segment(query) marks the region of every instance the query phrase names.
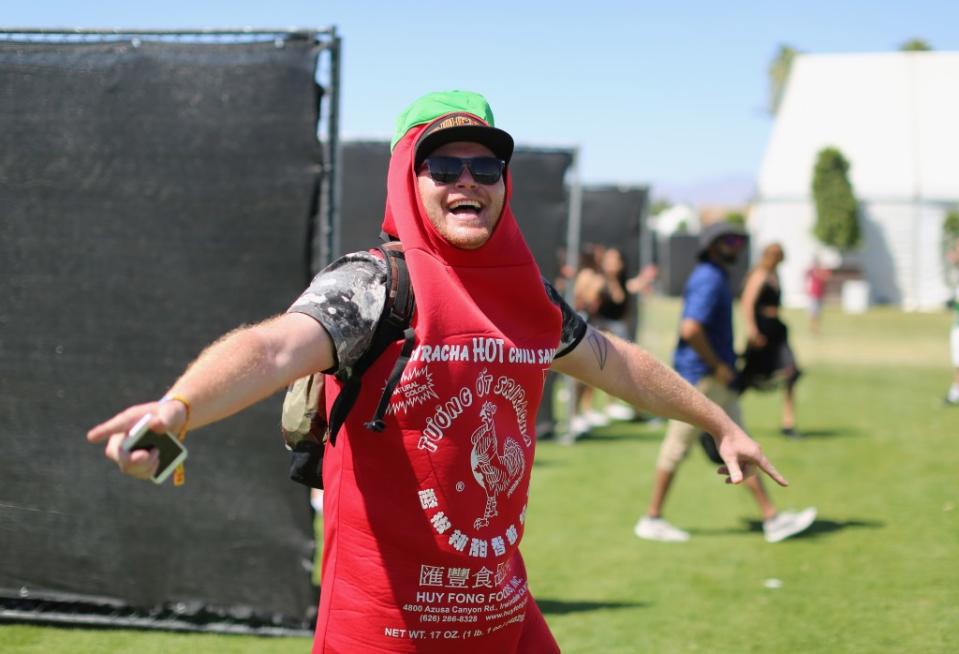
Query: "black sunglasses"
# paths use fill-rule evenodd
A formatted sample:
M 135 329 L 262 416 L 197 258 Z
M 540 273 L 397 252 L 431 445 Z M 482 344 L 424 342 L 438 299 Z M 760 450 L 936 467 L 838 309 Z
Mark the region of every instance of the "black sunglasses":
M 468 168 L 473 179 L 478 183 L 484 185 L 494 185 L 500 180 L 505 166 L 505 161 L 492 157 L 482 157 L 464 158 L 448 156 L 426 157 L 424 163 L 428 170 L 430 176 L 436 183 L 447 184 L 456 182 L 463 173 L 464 167 Z

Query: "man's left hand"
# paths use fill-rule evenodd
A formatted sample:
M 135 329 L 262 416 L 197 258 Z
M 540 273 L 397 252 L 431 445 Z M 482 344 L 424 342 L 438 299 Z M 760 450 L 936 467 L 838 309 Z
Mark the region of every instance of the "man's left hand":
M 738 427 L 733 431 L 726 434 L 717 443 L 718 451 L 725 464 L 717 469 L 717 473 L 726 476 L 726 483 L 739 484 L 745 479 L 756 474 L 756 468 L 761 469 L 781 486 L 788 486 L 788 482 L 762 452 L 761 447 Z

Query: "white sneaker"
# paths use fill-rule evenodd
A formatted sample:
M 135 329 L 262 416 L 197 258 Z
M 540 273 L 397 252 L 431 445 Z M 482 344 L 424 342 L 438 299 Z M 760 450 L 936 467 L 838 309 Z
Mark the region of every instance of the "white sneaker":
M 630 421 L 634 419 L 636 415 L 634 409 L 628 406 L 615 402 L 607 405 L 605 411 L 606 415 L 611 419 L 621 421 Z
M 570 432 L 575 437 L 581 436 L 589 432 L 590 428 L 589 422 L 585 416 L 581 415 L 575 415 L 570 421 Z
M 610 424 L 610 419 L 603 413 L 594 410 L 590 410 L 585 414 L 585 418 L 591 427 L 604 427 Z
M 634 528 L 634 532 L 636 536 L 642 539 L 666 542 L 684 542 L 689 540 L 690 534 L 687 532 L 675 527 L 663 519 L 644 516 L 639 521 Z
M 804 531 L 812 525 L 817 515 L 817 510 L 813 507 L 809 507 L 801 511 L 781 511 L 775 516 L 763 522 L 763 529 L 766 542 L 773 543 L 778 542 Z

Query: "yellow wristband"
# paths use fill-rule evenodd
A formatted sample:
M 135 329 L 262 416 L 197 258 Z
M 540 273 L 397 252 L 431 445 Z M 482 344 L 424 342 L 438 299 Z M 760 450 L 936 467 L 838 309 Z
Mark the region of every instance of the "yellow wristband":
M 187 430 L 191 415 L 192 408 L 190 403 L 186 398 L 181 395 L 168 395 L 163 397 L 160 401 L 160 404 L 171 401 L 178 401 L 184 406 L 186 415 L 183 423 L 177 435 L 178 439 L 182 441 L 184 440 Z
M 171 401 L 178 401 L 185 407 L 186 416 L 177 436 L 179 441 L 184 442 L 191 414 L 191 405 L 189 401 L 181 395 L 166 395 L 160 400 L 160 404 Z M 173 475 L 173 482 L 174 486 L 182 486 L 185 482 L 185 466 L 181 463 L 176 468 Z

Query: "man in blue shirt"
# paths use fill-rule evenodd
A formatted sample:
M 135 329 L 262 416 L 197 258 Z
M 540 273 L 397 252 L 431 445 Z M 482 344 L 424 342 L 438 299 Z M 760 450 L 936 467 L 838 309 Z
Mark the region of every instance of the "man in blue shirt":
M 720 222 L 710 225 L 699 236 L 699 262 L 686 282 L 678 342 L 674 355 L 673 365 L 677 372 L 710 399 L 719 404 L 736 423 L 743 426 L 737 391 L 734 387 L 736 376 L 736 356 L 734 348 L 732 307 L 733 296 L 728 277 L 728 267 L 735 263 L 745 244 L 745 234 L 731 223 Z M 651 499 L 647 514 L 640 519 L 634 530 L 637 536 L 644 539 L 672 542 L 681 542 L 689 539 L 689 534 L 665 521 L 661 515 L 663 505 L 679 464 L 700 432 L 695 426 L 671 419 L 659 454 Z M 753 475 L 745 482 L 756 500 L 763 518 L 764 535 L 768 542 L 777 542 L 803 531 L 813 523 L 817 511 L 811 507 L 799 512 L 787 511 L 778 512 L 758 477 Z

